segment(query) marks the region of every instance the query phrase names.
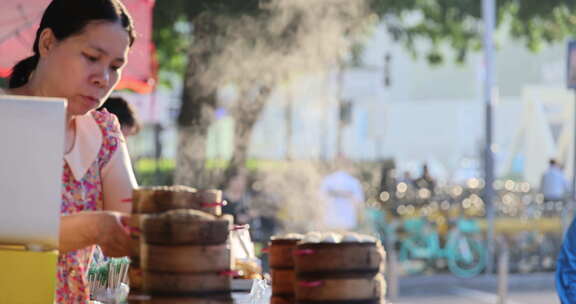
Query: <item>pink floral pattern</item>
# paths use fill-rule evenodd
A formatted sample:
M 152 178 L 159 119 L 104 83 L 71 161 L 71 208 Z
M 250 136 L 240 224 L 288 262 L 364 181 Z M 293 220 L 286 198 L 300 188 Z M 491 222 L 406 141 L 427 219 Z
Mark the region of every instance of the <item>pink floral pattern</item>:
M 86 211 L 101 210 L 103 203 L 101 169 L 110 161 L 111 157 L 118 147 L 120 140 L 120 128 L 116 119 L 111 113 L 94 111 L 91 114 L 102 131 L 103 139 L 97 158 L 80 180 L 76 180 L 68 164 L 65 161 L 62 182 L 63 188 L 61 214 L 66 215 Z M 89 303 L 89 290 L 87 280 L 87 273 L 94 245 L 86 248 L 60 255 L 58 265 L 58 284 L 56 294 L 56 303 L 63 304 Z

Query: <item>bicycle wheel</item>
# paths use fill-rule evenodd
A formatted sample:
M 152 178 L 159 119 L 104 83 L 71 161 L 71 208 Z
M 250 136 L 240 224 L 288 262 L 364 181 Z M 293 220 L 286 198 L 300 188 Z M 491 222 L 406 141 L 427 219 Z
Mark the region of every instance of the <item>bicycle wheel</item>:
M 399 262 L 402 268 L 405 273 L 411 275 L 420 274 L 424 272 L 428 267 L 429 261 L 427 252 L 429 251 L 421 242 L 422 240 L 413 239 L 409 238 L 411 239 L 406 239 L 401 242 L 399 254 Z
M 453 246 L 450 250 L 448 256 L 448 266 L 451 272 L 460 277 L 472 277 L 479 274 L 485 268 L 485 255 L 486 253 L 484 247 L 479 241 L 464 235 L 458 235 L 454 241 Z

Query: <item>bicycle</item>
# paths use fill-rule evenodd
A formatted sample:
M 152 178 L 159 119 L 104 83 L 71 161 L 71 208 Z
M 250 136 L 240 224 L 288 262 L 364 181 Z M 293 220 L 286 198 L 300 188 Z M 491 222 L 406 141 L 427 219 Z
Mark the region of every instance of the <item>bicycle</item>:
M 408 235 L 401 241 L 399 259 L 402 262 L 414 259 L 420 259 L 428 261 L 428 263 L 442 259 L 446 260 L 448 265 L 448 269 L 454 274 L 460 277 L 472 277 L 482 272 L 485 266 L 486 251 L 481 240 L 481 230 L 477 223 L 473 220 L 461 217 L 456 220 L 455 226 L 448 233 L 446 242 L 443 248 L 440 245 L 440 238 L 437 232 L 431 228 L 425 219 L 421 218 L 415 218 L 404 220 L 403 227 Z

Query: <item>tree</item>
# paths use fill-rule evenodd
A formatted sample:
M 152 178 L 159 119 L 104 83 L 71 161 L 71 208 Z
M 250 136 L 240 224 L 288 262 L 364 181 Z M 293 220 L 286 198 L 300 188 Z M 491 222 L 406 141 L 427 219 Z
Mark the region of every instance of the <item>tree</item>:
M 217 29 L 211 16 L 235 14 L 240 15 L 249 14 L 258 10 L 258 0 L 241 1 L 227 0 L 212 0 L 198 1 L 176 0 L 157 1 L 154 11 L 154 40 L 158 48 L 158 54 L 162 76 L 162 71 L 175 72 L 183 77 L 184 84 L 182 92 L 182 102 L 178 118 L 179 136 L 177 166 L 175 179 L 177 183 L 194 185 L 200 187 L 207 187 L 212 186 L 212 178 L 205 166 L 205 149 L 208 130 L 214 119 L 214 112 L 216 108 L 215 92 L 204 89 L 199 79 L 202 72 L 201 63 L 210 58 L 212 51 L 208 46 L 202 50 L 190 47 L 199 44 L 206 46 L 210 42 L 210 38 L 216 34 Z
M 188 63 L 184 78 L 185 82 L 182 107 L 179 119 L 180 138 L 176 183 L 223 187 L 245 163 L 253 127 L 273 91 L 280 86 L 288 84 L 299 74 L 324 69 L 337 63 L 349 47 L 351 35 L 363 29 L 366 11 L 362 1 L 334 0 L 313 2 L 294 0 L 271 0 L 254 11 L 237 16 L 224 13 L 206 12 L 196 16 L 192 23 L 194 30 L 193 42 L 188 48 Z M 236 121 L 234 153 L 221 179 L 214 180 L 214 175 L 204 167 L 204 150 L 208 128 L 212 122 L 217 104 L 216 93 L 222 86 L 232 86 L 237 92 L 236 101 L 228 108 Z
M 178 121 L 180 136 L 176 182 L 201 186 L 222 186 L 222 182 L 215 182 L 204 166 L 206 136 L 217 106 L 216 98 L 217 86 L 234 85 L 237 89 L 239 102 L 230 111 L 237 120 L 235 153 L 225 176 L 230 175 L 245 162 L 251 131 L 266 101 L 276 86 L 291 81 L 295 69 L 288 65 L 297 53 L 292 47 L 299 47 L 302 28 L 311 29 L 310 24 L 302 27 L 303 18 L 311 7 L 328 9 L 341 0 L 243 0 L 201 0 L 195 1 L 179 0 L 161 1 L 156 2 L 154 26 L 154 38 L 157 45 L 161 70 L 174 71 L 184 76 L 183 100 Z M 348 4 L 360 8 L 364 3 L 385 24 L 391 34 L 415 55 L 425 53 L 430 63 L 441 63 L 445 58 L 441 47 L 448 46 L 456 51 L 456 60 L 463 61 L 469 52 L 481 48 L 481 0 L 348 0 Z M 536 50 L 544 43 L 558 41 L 575 31 L 576 19 L 573 13 L 576 6 L 572 1 L 562 0 L 545 1 L 537 0 L 498 0 L 498 27 L 514 38 L 524 40 L 528 48 Z M 274 56 L 266 56 L 260 59 L 279 58 L 277 62 L 268 62 L 273 68 L 265 71 L 249 68 L 263 66 L 257 61 L 238 58 L 234 48 L 243 43 L 244 48 L 263 48 L 259 34 L 284 46 L 289 50 L 280 59 L 273 50 Z M 415 43 L 416 39 L 427 39 L 431 46 L 429 50 L 418 50 Z M 243 66 L 235 71 L 222 61 L 230 58 Z M 325 16 L 320 9 L 311 21 L 321 23 Z M 280 26 L 270 29 L 275 20 L 283 20 Z M 340 38 L 351 36 L 343 27 Z M 340 12 L 342 20 L 347 20 L 346 11 Z M 336 54 L 331 59 L 342 58 L 342 54 Z M 338 46 L 338 53 L 347 47 Z M 321 47 L 320 51 L 333 51 Z
M 163 70 L 177 73 L 183 76 L 184 82 L 181 107 L 178 119 L 179 137 L 176 175 L 175 179 L 177 183 L 194 185 L 200 187 L 214 186 L 210 173 L 205 167 L 205 149 L 208 130 L 214 119 L 214 112 L 216 108 L 215 91 L 203 87 L 200 78 L 203 72 L 202 63 L 210 59 L 217 50 L 210 45 L 210 38 L 217 34 L 218 29 L 214 23 L 212 17 L 224 15 L 247 15 L 258 12 L 258 0 L 235 1 L 231 0 L 210 0 L 198 1 L 173 0 L 156 2 L 154 14 L 154 39 L 158 49 L 159 62 Z M 192 48 L 193 45 L 201 45 L 205 48 Z

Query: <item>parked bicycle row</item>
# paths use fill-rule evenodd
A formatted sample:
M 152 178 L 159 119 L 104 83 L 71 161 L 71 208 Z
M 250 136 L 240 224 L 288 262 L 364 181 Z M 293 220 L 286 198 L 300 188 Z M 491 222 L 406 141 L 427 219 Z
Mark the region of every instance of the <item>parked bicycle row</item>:
M 486 260 L 486 250 L 484 244 L 487 223 L 484 218 L 486 207 L 481 196 L 483 185 L 482 180 L 471 180 L 464 186 L 458 185 L 439 187 L 433 190 L 414 187 L 404 183 L 398 183 L 394 192 L 383 191 L 379 196 L 379 202 L 371 204 L 370 215 L 374 227 L 387 247 L 397 250 L 400 263 L 407 273 L 450 271 L 458 276 L 467 277 L 476 275 L 483 271 Z M 510 271 L 523 273 L 539 271 L 550 271 L 554 269 L 561 242 L 562 221 L 561 216 L 566 204 L 564 201 L 545 201 L 542 195 L 531 188 L 529 184 L 510 181 L 499 181 L 495 184 L 496 192 L 495 206 L 496 214 L 495 229 L 498 237 L 505 242 L 511 257 Z M 500 250 L 500 245 L 495 249 Z

